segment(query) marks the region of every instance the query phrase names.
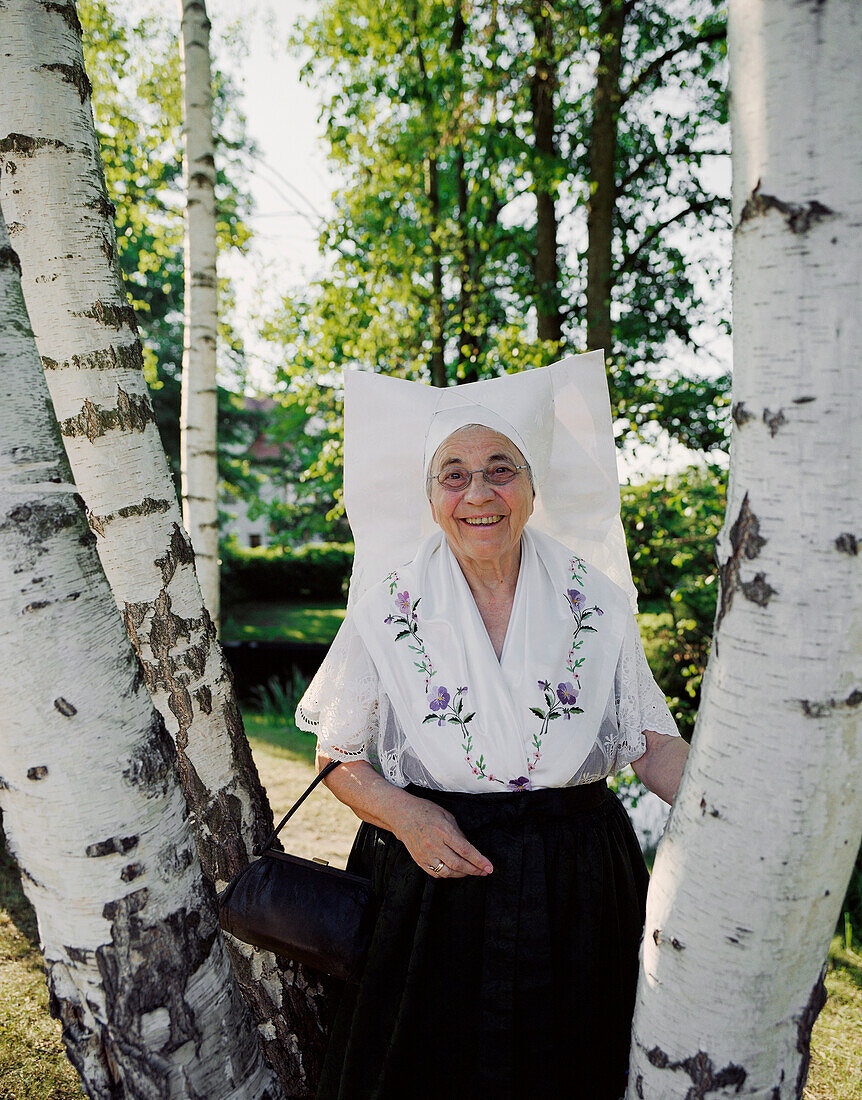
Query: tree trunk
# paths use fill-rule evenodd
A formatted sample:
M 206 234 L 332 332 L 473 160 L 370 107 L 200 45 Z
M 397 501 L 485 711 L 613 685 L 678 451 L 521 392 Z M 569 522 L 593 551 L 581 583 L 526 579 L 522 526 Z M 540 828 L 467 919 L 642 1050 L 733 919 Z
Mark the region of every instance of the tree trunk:
M 198 587 L 192 548 L 183 526 L 142 371 L 141 345 L 116 261 L 112 208 L 105 193 L 74 4 L 47 0 L 6 0 L 0 10 L 0 32 L 5 62 L 0 94 L 0 197 L 23 269 L 22 283 L 51 395 L 78 490 L 84 498 L 102 564 L 141 665 L 146 685 L 176 744 L 178 763 L 204 872 L 219 887 L 248 860 L 251 846 L 267 837 L 273 819 L 246 742 L 229 672 Z M 297 1094 L 314 1087 L 325 1044 L 323 990 L 316 977 L 229 940 L 232 963 L 260 1024 L 261 1040 L 288 1093 Z
M 274 1099 L 282 1094 L 276 1078 L 262 1057 L 251 1017 L 230 971 L 211 886 L 203 877 L 174 763 L 175 749 L 150 699 L 102 569 L 61 442 L 21 291 L 19 266 L 0 211 L 0 479 L 0 796 L 8 845 L 20 866 L 24 889 L 36 911 L 49 984 L 51 1013 L 60 1019 L 67 1052 L 90 1097 L 188 1098 Z
M 562 342 L 562 323 L 560 299 L 555 185 L 547 178 L 558 158 L 556 142 L 554 96 L 557 83 L 557 67 L 555 53 L 553 16 L 547 0 L 536 0 L 530 13 L 535 37 L 535 61 L 531 78 L 531 99 L 533 116 L 534 148 L 538 158 L 535 188 L 536 194 L 536 245 L 534 272 L 536 288 L 537 333 L 539 340 Z
M 613 222 L 616 197 L 616 164 L 622 45 L 626 11 L 624 0 L 601 0 L 599 57 L 593 101 L 593 114 L 590 134 L 587 269 L 587 350 L 603 349 L 608 356 L 612 351 L 611 300 Z
M 209 41 L 210 25 L 203 0 L 178 0 L 181 18 L 181 53 L 183 84 L 184 146 L 184 180 L 186 188 L 184 326 L 180 430 L 181 489 L 183 522 L 191 538 L 204 604 L 216 626 L 219 620 L 217 421 L 216 353 L 218 316 L 217 312 L 215 176 Z
M 437 235 L 440 229 L 440 205 L 438 160 L 434 154 L 426 158 L 426 193 L 429 200 L 431 215 L 431 226 L 430 239 L 432 254 L 432 297 L 431 320 L 432 343 L 431 362 L 431 381 L 434 386 L 443 387 L 447 386 L 447 375 L 445 361 L 445 308 L 443 278 L 442 253 Z
M 719 541 L 721 594 L 693 750 L 656 862 L 648 900 L 641 975 L 634 1025 L 629 1097 L 747 1097 L 776 1100 L 801 1097 L 808 1070 L 810 1031 L 825 998 L 822 981 L 825 958 L 862 833 L 862 588 L 859 583 L 859 540 L 862 529 L 862 434 L 858 429 L 862 343 L 858 323 L 862 205 L 862 8 L 853 0 L 791 5 L 763 0 L 731 0 L 729 29 L 733 147 L 734 277 L 734 432 L 727 516 Z

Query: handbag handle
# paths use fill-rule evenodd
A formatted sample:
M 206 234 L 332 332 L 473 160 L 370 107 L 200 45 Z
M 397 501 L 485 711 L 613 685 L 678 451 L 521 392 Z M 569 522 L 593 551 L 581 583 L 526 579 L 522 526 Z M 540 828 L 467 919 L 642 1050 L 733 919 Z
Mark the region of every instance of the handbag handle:
M 342 760 L 331 760 L 323 770 L 316 775 L 305 791 L 288 811 L 263 844 L 254 845 L 253 855 L 259 856 L 270 847 L 285 824 L 313 790 L 332 770 L 341 764 Z
M 269 848 L 286 822 L 313 790 L 333 769 L 341 764 L 341 760 L 333 760 L 314 778 L 305 791 L 297 800 L 263 844 L 254 845 L 252 852 L 254 856 L 259 856 Z M 226 905 L 238 882 L 253 866 L 253 862 L 249 861 L 246 866 L 236 873 L 218 897 L 218 902 L 220 910 Z

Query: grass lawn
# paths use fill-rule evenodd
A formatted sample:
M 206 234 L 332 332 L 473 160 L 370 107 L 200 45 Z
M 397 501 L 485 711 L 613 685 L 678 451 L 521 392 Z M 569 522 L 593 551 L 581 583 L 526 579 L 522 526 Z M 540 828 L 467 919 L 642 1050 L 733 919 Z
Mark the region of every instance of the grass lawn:
M 280 602 L 256 601 L 231 605 L 226 608 L 221 631 L 222 641 L 285 641 L 330 643 L 345 617 L 344 605 L 315 603 L 303 604 Z
M 21 891 L 17 870 L 0 844 L 0 1097 L 4 1100 L 80 1100 L 81 1092 L 76 1074 L 65 1057 L 58 1024 L 48 1016 L 48 998 L 33 912 Z M 830 968 L 826 981 L 829 997 L 812 1033 L 812 1063 L 804 1100 L 862 1100 L 862 956 L 845 950 L 837 936 L 830 951 Z M 255 760 L 277 817 L 284 813 L 303 790 L 312 776 L 314 740 L 277 714 L 243 714 Z M 359 821 L 325 789 L 318 789 L 282 833 L 287 849 L 306 857 L 321 856 L 342 867 Z

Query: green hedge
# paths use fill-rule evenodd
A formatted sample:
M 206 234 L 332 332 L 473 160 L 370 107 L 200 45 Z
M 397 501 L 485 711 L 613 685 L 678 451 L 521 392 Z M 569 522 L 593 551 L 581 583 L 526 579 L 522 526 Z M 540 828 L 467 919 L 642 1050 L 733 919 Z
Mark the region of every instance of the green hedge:
M 352 565 L 354 548 L 352 543 L 336 543 L 314 544 L 295 549 L 280 547 L 241 548 L 229 541 L 221 550 L 221 598 L 226 605 L 255 600 L 291 601 L 295 600 L 338 601 L 345 599 Z

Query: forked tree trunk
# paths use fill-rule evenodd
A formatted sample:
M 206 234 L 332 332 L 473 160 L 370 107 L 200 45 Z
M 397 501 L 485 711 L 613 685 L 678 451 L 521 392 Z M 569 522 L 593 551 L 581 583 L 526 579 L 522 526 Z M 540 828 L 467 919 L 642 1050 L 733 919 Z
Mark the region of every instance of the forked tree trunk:
M 21 292 L 20 269 L 0 212 L 0 750 L 0 796 L 8 845 L 21 869 L 24 890 L 36 910 L 53 1011 L 62 1023 L 65 1048 L 90 1097 L 111 1100 L 117 1096 L 184 1100 L 189 1097 L 273 1100 L 282 1093 L 258 1046 L 254 1023 L 231 973 L 210 884 L 203 878 L 174 761 L 175 748 L 150 700 L 103 571 L 64 452 Z
M 264 840 L 271 826 L 271 812 L 253 764 L 227 666 L 199 591 L 191 545 L 185 532 L 142 371 L 141 346 L 116 259 L 112 210 L 105 192 L 74 3 L 57 0 L 5 0 L 0 8 L 3 78 L 0 82 L 0 197 L 23 270 L 22 284 L 55 411 L 76 483 L 86 505 L 101 561 L 144 673 L 146 685 L 177 746 L 177 759 L 205 875 L 220 885 L 247 861 L 252 843 Z M 289 1095 L 314 1087 L 325 1042 L 321 986 L 313 976 L 229 940 L 233 967 L 260 1023 L 261 1040 Z
M 181 489 L 183 520 L 195 551 L 195 561 L 204 603 L 214 623 L 219 621 L 217 422 L 216 358 L 218 314 L 216 264 L 217 255 L 214 152 L 209 40 L 210 25 L 203 0 L 180 0 L 184 122 L 184 179 L 186 191 L 184 325 L 180 433 Z
M 719 542 L 721 589 L 713 646 L 689 763 L 657 857 L 648 900 L 641 977 L 634 1023 L 629 1098 L 738 1097 L 778 1100 L 801 1097 L 808 1070 L 810 1031 L 825 998 L 821 973 L 862 832 L 862 593 L 859 542 L 862 531 L 862 434 L 859 430 L 862 342 L 858 325 L 862 212 L 862 7 L 854 0 L 788 4 L 777 0 L 731 0 L 729 30 L 734 184 L 734 430 L 727 516 Z

